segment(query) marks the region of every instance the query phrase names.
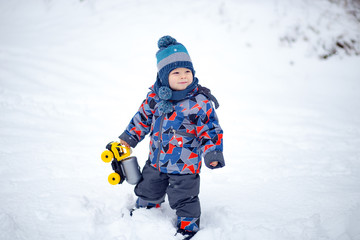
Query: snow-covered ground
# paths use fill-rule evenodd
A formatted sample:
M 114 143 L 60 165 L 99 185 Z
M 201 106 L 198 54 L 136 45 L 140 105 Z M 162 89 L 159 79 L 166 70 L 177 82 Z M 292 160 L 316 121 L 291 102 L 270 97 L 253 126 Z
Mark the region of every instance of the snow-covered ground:
M 144 98 L 148 87 L 154 83 L 156 72 L 155 56 L 158 38 L 164 35 L 171 35 L 188 48 L 201 84 L 209 87 L 221 104 L 217 112 L 224 132 L 226 168 L 212 171 L 203 167 L 200 198 L 202 205 L 201 231 L 193 239 L 254 240 L 356 240 L 360 237 L 360 57 L 346 55 L 344 51 L 324 61 L 318 58 L 324 49 L 341 35 L 345 39 L 358 39 L 360 26 L 339 7 L 324 0 L 310 1 L 247 0 L 183 1 L 108 0 L 58 1 L 47 0 L 15 1 L 0 0 L 0 222 L 0 239 L 90 239 L 119 240 L 178 239 L 174 236 L 176 216 L 166 202 L 161 209 L 138 210 L 132 218 L 127 214 L 134 201 L 133 186 L 126 183 L 112 187 L 106 180 L 112 166 L 101 162 L 100 155 L 107 143 L 117 139 Z M 142 166 L 147 156 L 148 138 L 132 151 Z

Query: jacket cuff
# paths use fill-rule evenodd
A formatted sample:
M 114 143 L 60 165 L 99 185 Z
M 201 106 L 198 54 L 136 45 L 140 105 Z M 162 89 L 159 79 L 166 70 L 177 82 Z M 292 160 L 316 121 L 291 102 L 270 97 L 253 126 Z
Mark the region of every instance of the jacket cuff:
M 119 137 L 120 139 L 125 141 L 126 142 L 133 148 L 135 148 L 138 143 L 138 141 L 133 137 L 126 132 L 128 131 L 124 131 Z
M 208 153 L 204 156 L 205 165 L 209 168 L 212 169 L 221 168 L 225 166 L 225 162 L 224 160 L 223 153 L 220 151 L 212 151 Z M 210 163 L 214 161 L 218 161 L 218 165 L 215 167 L 211 166 Z

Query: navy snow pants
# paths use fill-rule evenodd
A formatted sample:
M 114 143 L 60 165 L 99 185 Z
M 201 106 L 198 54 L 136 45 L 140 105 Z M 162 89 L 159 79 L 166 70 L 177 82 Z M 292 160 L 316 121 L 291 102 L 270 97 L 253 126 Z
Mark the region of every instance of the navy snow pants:
M 192 231 L 198 231 L 201 211 L 200 206 L 200 202 L 198 196 L 200 188 L 200 178 L 199 174 L 169 174 L 163 173 L 151 166 L 149 161 L 147 161 L 142 171 L 142 180 L 135 186 L 135 193 L 139 198 L 137 202 L 137 207 L 152 207 L 163 202 L 167 193 L 169 202 L 171 208 L 176 210 L 176 213 L 178 217 L 178 222 L 177 224 L 179 228 Z

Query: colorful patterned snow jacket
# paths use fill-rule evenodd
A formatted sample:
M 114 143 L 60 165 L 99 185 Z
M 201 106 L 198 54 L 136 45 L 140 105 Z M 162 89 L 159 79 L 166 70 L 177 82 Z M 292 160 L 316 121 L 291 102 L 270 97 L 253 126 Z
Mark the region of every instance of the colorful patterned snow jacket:
M 158 107 L 160 100 L 152 88 L 144 101 L 124 132 L 119 138 L 125 141 L 133 148 L 150 132 L 150 149 L 149 158 L 151 165 L 163 173 L 176 174 L 196 174 L 200 172 L 203 154 L 206 166 L 210 168 L 218 168 L 225 166 L 223 155 L 223 131 L 220 127 L 216 113 L 211 101 L 206 96 L 199 92 L 199 86 L 192 91 L 183 100 L 177 101 L 173 101 L 174 111 L 170 113 L 166 114 L 159 111 Z M 220 163 L 215 167 L 209 165 L 213 161 L 217 161 Z

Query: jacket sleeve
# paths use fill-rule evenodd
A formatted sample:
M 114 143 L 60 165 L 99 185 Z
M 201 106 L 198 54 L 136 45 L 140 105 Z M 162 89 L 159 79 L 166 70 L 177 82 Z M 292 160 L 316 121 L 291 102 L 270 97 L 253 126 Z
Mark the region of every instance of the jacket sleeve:
M 223 131 L 219 124 L 219 121 L 214 108 L 210 100 L 206 100 L 199 104 L 201 107 L 197 113 L 196 126 L 196 132 L 201 144 L 201 151 L 204 157 L 205 165 L 211 169 L 224 167 L 225 163 L 223 155 Z M 214 161 L 218 161 L 220 163 L 215 167 L 213 167 L 209 164 Z
M 151 92 L 150 91 L 137 112 L 131 120 L 125 131 L 118 137 L 127 142 L 130 146 L 134 148 L 139 142 L 143 140 L 145 136 L 149 133 L 151 129 L 152 117 L 154 113 L 154 107 L 156 103 L 154 99 L 155 93 Z

